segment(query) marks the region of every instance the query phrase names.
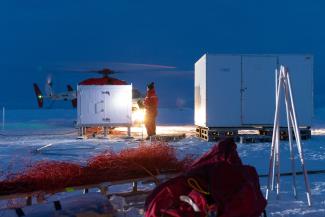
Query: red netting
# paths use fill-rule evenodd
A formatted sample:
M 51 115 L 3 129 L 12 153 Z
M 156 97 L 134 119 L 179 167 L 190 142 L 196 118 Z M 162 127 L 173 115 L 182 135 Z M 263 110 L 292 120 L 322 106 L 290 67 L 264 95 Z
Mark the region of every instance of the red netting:
M 118 154 L 111 152 L 107 152 L 103 154 L 97 156 L 89 160 L 86 168 L 85 169 L 96 174 L 103 174 L 99 176 L 96 175 L 98 179 L 108 179 L 112 181 L 118 180 L 129 179 L 136 177 L 141 177 L 158 175 L 162 173 L 177 171 L 182 171 L 187 164 L 187 160 L 179 161 L 176 157 L 175 150 L 171 147 L 166 144 L 162 143 L 155 144 L 147 145 L 141 144 L 137 149 L 127 149 L 123 150 Z
M 76 164 L 70 163 L 51 161 L 40 161 L 34 165 L 30 168 L 16 175 L 12 175 L 7 179 L 1 182 L 0 183 L 1 194 L 5 194 L 22 193 L 30 192 L 42 190 L 43 191 L 51 192 L 51 190 L 59 189 L 76 184 L 80 183 L 78 178 L 82 177 L 82 167 Z
M 83 167 L 78 164 L 54 161 L 40 161 L 28 169 L 18 174 L 11 176 L 0 182 L 0 195 L 4 195 L 18 193 L 23 193 L 39 191 L 52 192 L 68 187 L 92 184 L 108 181 L 116 181 L 128 179 L 140 178 L 148 176 L 155 176 L 161 173 L 172 172 L 179 172 L 185 169 L 190 159 L 180 160 L 176 159 L 176 154 L 174 148 L 163 143 L 157 143 L 148 145 L 141 144 L 136 148 L 129 148 L 117 153 L 110 151 L 98 155 L 89 159 L 87 165 Z

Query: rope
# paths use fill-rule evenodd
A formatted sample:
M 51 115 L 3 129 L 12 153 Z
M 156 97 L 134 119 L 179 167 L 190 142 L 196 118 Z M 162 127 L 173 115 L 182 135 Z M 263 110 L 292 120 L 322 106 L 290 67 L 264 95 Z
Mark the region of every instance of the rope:
M 187 181 L 188 185 L 195 190 L 206 195 L 209 195 L 210 193 L 204 190 L 203 189 L 199 184 L 198 181 L 193 178 L 188 178 Z
M 313 170 L 311 171 L 307 171 L 307 174 L 310 175 L 321 174 L 325 174 L 325 170 Z M 280 173 L 281 176 L 290 176 L 294 174 L 292 172 L 288 172 L 286 173 Z M 259 175 L 259 177 L 267 177 L 270 175 L 266 174 L 261 174 L 263 175 Z M 301 170 L 300 172 L 296 172 L 296 175 L 302 175 L 304 174 Z
M 139 167 L 145 171 L 151 178 L 153 178 L 154 181 L 156 185 L 159 185 L 160 183 L 159 179 L 149 170 L 143 166 L 135 162 L 130 162 L 133 164 Z

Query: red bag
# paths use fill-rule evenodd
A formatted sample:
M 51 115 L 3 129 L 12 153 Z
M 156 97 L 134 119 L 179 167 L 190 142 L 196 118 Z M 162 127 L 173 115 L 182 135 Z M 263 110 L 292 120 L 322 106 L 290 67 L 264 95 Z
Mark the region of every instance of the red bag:
M 259 217 L 267 205 L 260 188 L 259 181 L 256 169 L 250 166 L 242 165 L 241 161 L 236 150 L 236 145 L 233 141 L 228 139 L 220 142 L 209 151 L 193 163 L 186 173 L 162 184 L 155 189 L 148 197 L 145 204 L 146 210 L 145 217 L 160 217 L 164 216 L 183 217 L 204 217 L 208 216 L 229 217 Z

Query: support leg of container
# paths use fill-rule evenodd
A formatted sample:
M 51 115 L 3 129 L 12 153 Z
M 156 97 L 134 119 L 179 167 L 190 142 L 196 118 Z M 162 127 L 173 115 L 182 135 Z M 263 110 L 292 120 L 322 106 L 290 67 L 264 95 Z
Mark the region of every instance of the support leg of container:
M 127 129 L 128 138 L 129 137 L 131 137 L 131 129 L 130 125 Z
M 108 136 L 108 128 L 106 127 L 102 128 L 104 129 L 104 137 L 107 138 Z

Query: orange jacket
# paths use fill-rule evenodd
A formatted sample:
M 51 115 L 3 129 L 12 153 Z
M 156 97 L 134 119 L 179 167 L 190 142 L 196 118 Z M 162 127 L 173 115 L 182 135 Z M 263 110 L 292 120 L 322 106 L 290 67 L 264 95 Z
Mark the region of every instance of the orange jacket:
M 145 108 L 148 115 L 151 115 L 156 116 L 158 112 L 158 98 L 156 94 L 155 90 L 154 88 L 147 91 L 147 94 L 145 98 L 143 103 Z

